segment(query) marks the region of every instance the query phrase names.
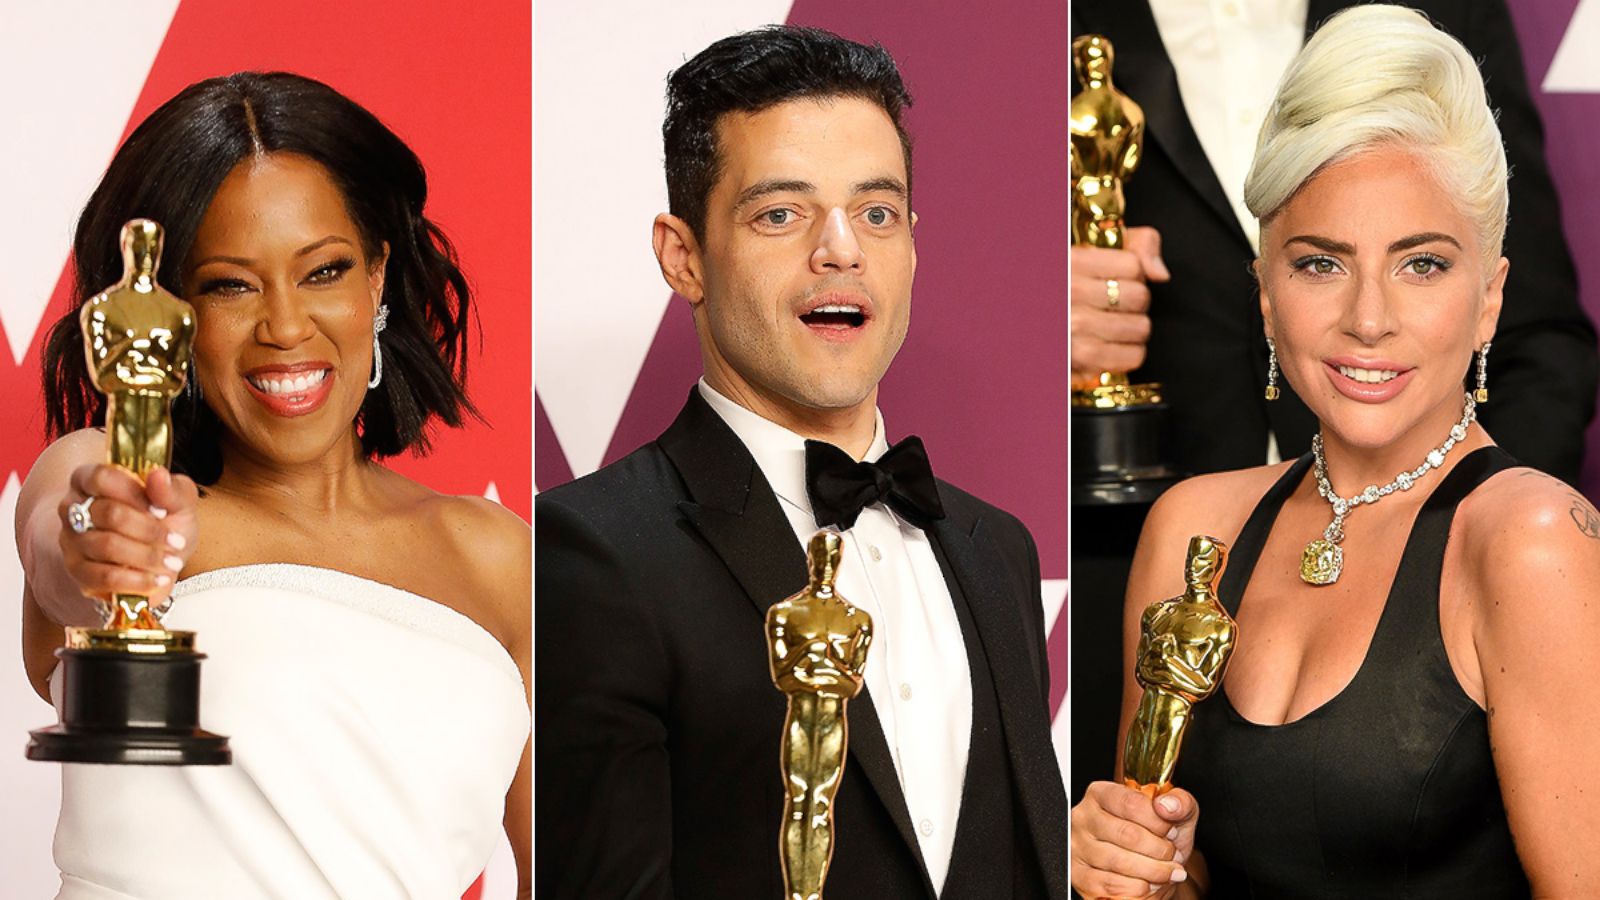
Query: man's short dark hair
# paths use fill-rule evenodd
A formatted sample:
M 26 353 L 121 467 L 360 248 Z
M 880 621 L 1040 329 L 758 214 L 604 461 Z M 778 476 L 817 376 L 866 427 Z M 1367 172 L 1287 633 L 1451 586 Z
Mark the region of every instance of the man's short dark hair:
M 777 25 L 737 34 L 715 42 L 671 74 L 668 84 L 667 109 L 663 130 L 669 211 L 686 222 L 697 236 L 703 236 L 709 196 L 722 170 L 715 131 L 720 118 L 730 112 L 754 113 L 791 100 L 854 97 L 873 102 L 885 111 L 897 131 L 904 155 L 908 192 L 911 179 L 911 141 L 902 121 L 902 111 L 913 103 L 893 59 L 881 45 L 863 45 L 816 28 Z

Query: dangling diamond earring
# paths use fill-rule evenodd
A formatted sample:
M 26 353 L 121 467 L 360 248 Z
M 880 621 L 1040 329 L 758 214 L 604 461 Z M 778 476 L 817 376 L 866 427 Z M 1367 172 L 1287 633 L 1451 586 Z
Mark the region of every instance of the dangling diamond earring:
M 1489 398 L 1486 385 L 1487 375 L 1487 355 L 1492 344 L 1486 341 L 1478 350 L 1476 385 L 1473 399 L 1478 403 L 1487 403 Z
M 367 386 L 370 390 L 376 388 L 380 385 L 382 378 L 382 355 L 378 336 L 385 329 L 389 312 L 386 304 L 380 304 L 373 322 L 373 374 Z
M 1267 380 L 1264 396 L 1267 401 L 1273 401 L 1279 398 L 1280 392 L 1277 386 L 1278 366 L 1275 349 L 1275 344 L 1272 338 L 1266 338 L 1269 349 L 1269 362 Z

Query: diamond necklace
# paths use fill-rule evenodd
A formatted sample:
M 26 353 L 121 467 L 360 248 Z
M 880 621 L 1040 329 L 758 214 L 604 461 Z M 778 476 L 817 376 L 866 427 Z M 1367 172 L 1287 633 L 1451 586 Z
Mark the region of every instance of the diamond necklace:
M 1303 552 L 1300 575 L 1306 583 L 1319 586 L 1336 583 L 1342 572 L 1343 551 L 1339 544 L 1344 539 L 1343 522 L 1357 506 L 1373 504 L 1397 490 L 1409 490 L 1415 482 L 1431 470 L 1442 466 L 1446 455 L 1460 441 L 1465 439 L 1468 428 L 1475 419 L 1475 403 L 1472 395 L 1466 394 L 1462 419 L 1451 428 L 1447 439 L 1429 453 L 1423 463 L 1413 470 L 1400 472 L 1391 482 L 1381 487 L 1372 484 L 1348 499 L 1340 497 L 1335 493 L 1327 477 L 1325 457 L 1320 433 L 1313 436 L 1314 472 L 1319 495 L 1330 503 L 1334 518 L 1321 537 L 1308 543 Z

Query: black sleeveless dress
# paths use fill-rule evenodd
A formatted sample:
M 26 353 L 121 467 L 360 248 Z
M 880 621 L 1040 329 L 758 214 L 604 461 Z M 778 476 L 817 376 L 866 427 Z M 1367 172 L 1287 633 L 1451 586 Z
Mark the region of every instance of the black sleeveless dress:
M 1456 506 L 1472 490 L 1498 471 L 1518 464 L 1502 450 L 1487 446 L 1463 458 L 1427 499 L 1416 518 L 1368 652 L 1352 682 L 1333 699 L 1297 721 L 1267 727 L 1245 721 L 1221 690 L 1196 708 L 1173 782 L 1196 795 L 1201 813 L 1196 837 L 1210 872 L 1215 898 L 1528 898 L 1529 886 L 1514 849 L 1490 752 L 1486 714 L 1461 690 L 1448 660 L 1439 627 L 1439 589 L 1446 543 Z M 1295 463 L 1262 499 L 1236 541 L 1218 593 L 1222 604 L 1234 615 L 1275 518 L 1310 467 L 1310 454 Z M 1252 640 L 1246 625 L 1238 640 Z

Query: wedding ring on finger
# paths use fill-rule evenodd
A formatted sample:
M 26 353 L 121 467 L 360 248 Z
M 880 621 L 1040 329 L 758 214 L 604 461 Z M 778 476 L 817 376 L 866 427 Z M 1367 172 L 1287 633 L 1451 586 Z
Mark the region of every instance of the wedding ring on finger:
M 84 500 L 69 505 L 67 511 L 67 523 L 74 533 L 81 535 L 95 528 L 91 515 L 90 508 L 96 498 L 88 495 Z
M 1106 279 L 1105 285 L 1108 309 L 1113 310 L 1118 309 L 1120 302 L 1120 287 L 1119 282 L 1115 279 Z

